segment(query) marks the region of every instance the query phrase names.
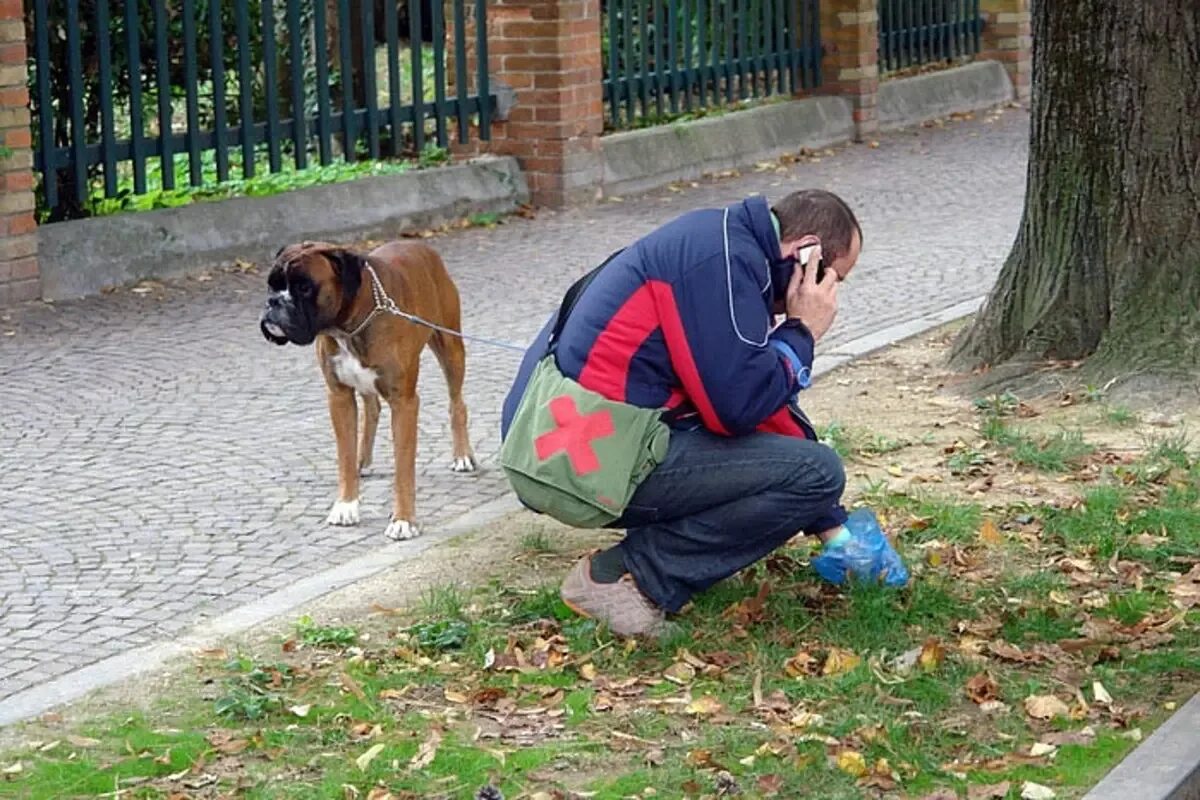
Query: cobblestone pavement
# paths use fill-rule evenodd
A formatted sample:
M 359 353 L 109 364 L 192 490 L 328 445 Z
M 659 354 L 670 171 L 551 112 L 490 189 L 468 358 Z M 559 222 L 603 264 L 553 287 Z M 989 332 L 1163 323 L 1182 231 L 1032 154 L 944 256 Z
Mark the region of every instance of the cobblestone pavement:
M 216 272 L 138 294 L 125 291 L 80 302 L 27 305 L 0 314 L 0 699 L 108 656 L 180 633 L 200 621 L 379 547 L 390 506 L 391 444 L 386 421 L 381 426 L 374 474 L 365 481 L 362 525 L 336 529 L 323 524 L 336 487 L 332 438 L 313 349 L 278 348 L 263 341 L 257 326 L 265 275 Z M 569 282 L 617 246 L 690 207 L 723 204 L 757 191 L 773 197 L 802 186 L 832 187 L 856 208 L 865 231 L 865 249 L 855 276 L 843 289 L 839 321 L 821 349 L 987 292 L 1012 241 L 1022 206 L 1028 117 L 1024 110 L 1008 109 L 997 121 L 980 119 L 880 137 L 879 147 L 847 146 L 819 159 L 603 204 L 456 232 L 435 239 L 464 297 L 466 331 L 522 343 L 530 340 Z M 514 353 L 468 345 L 467 391 L 471 437 L 485 467 L 476 477 L 451 474 L 447 404 L 440 373 L 427 355 L 422 368 L 417 513 L 428 528 L 504 493 L 506 486 L 495 466 L 499 408 L 518 361 Z

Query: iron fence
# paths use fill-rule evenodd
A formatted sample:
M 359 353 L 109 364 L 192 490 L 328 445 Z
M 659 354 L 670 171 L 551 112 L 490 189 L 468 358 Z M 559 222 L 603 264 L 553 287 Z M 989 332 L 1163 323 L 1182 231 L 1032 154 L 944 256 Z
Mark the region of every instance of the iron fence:
M 664 121 L 668 116 L 725 106 L 747 99 L 790 94 L 820 85 L 821 53 L 818 0 L 602 0 L 602 56 L 604 68 L 604 94 L 610 126 L 620 128 Z
M 982 23 L 978 0 L 878 0 L 879 60 L 881 72 L 890 72 L 916 66 L 973 56 L 979 52 Z
M 473 134 L 487 139 L 492 105 L 487 72 L 486 0 L 213 0 L 32 0 L 25 24 L 31 46 L 30 77 L 39 201 L 44 221 L 89 215 L 100 205 L 158 192 L 169 206 L 172 191 L 367 159 L 421 155 L 431 143 L 445 149 L 453 136 L 463 143 Z M 468 75 L 468 48 L 475 48 L 477 75 Z

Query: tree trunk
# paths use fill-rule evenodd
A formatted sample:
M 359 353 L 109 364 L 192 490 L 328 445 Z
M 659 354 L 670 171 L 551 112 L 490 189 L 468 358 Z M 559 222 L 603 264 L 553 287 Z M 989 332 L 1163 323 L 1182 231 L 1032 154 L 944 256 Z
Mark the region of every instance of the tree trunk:
M 1135 3 L 1112 0 L 1034 0 L 1032 125 L 1025 208 L 1016 241 L 985 308 L 955 346 L 952 359 L 960 368 L 993 365 L 1012 359 L 1086 359 L 1101 374 L 1194 372 L 1200 365 L 1200 4 L 1195 0 L 1157 0 Z

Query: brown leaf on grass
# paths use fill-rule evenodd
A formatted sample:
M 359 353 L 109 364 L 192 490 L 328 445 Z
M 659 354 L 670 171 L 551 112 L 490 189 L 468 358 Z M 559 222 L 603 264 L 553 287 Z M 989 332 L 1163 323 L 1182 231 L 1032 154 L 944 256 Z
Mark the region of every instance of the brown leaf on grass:
M 771 589 L 770 583 L 763 580 L 756 595 L 742 600 L 730 606 L 722 613 L 722 617 L 731 620 L 737 625 L 745 627 L 762 621 L 765 617 L 765 605 Z
M 492 706 L 499 700 L 507 695 L 507 691 L 499 687 L 486 687 L 475 691 L 470 697 L 470 701 L 473 705 L 480 706 Z
M 685 713 L 700 715 L 710 715 L 717 714 L 725 709 L 718 699 L 710 695 L 706 694 L 691 701 L 685 708 Z
M 369 706 L 370 704 L 363 690 L 356 680 L 346 672 L 342 672 L 339 677 L 342 685 L 345 689 L 349 691 L 358 699 Z
M 711 750 L 705 749 L 689 750 L 686 756 L 686 762 L 693 767 L 697 769 L 725 769 L 720 763 L 714 760 Z
M 836 756 L 836 765 L 839 770 L 856 778 L 864 776 L 868 771 L 865 759 L 860 752 L 853 750 L 844 750 Z
M 939 640 L 935 637 L 931 637 L 925 642 L 920 651 L 918 658 L 918 663 L 922 670 L 926 672 L 936 671 L 941 665 L 945 657 L 945 649 Z
M 427 738 L 420 746 L 417 752 L 409 762 L 409 769 L 414 770 L 424 769 L 432 763 L 436 756 L 442 740 L 442 732 L 437 728 L 432 728 Z
M 93 747 L 102 744 L 100 740 L 92 738 L 73 735 L 67 735 L 65 738 L 71 745 L 82 748 Z
M 937 790 L 930 794 L 923 796 L 920 800 L 958 800 L 958 796 L 957 792 L 951 789 L 943 788 Z
M 1029 716 L 1036 719 L 1047 720 L 1060 716 L 1067 717 L 1070 712 L 1069 707 L 1060 699 L 1053 695 L 1036 695 L 1025 698 L 1024 707 Z
M 785 672 L 791 677 L 801 677 L 807 675 L 817 675 L 820 669 L 820 661 L 816 658 L 806 651 L 800 651 L 786 661 L 784 665 Z
M 249 740 L 242 738 L 235 738 L 233 734 L 228 731 L 219 730 L 211 732 L 205 739 L 214 749 L 223 754 L 230 755 L 241 753 L 249 746 Z
M 1171 589 L 1174 605 L 1181 610 L 1188 610 L 1200 604 L 1200 563 L 1196 563 L 1189 572 L 1181 577 Z
M 1089 726 L 1079 731 L 1057 731 L 1044 734 L 1040 738 L 1041 742 L 1058 747 L 1065 745 L 1089 745 L 1095 742 L 1095 732 Z
M 370 722 L 357 722 L 352 724 L 348 730 L 348 736 L 351 741 L 363 741 L 368 740 L 378 735 L 382 731 L 381 726 Z
M 994 520 L 988 519 L 983 522 L 979 532 L 979 540 L 986 545 L 993 546 L 1001 544 L 1005 541 Z
M 1003 640 L 992 641 L 988 646 L 989 652 L 998 659 L 1015 663 L 1024 664 L 1040 663 L 1046 660 L 1044 655 L 1034 652 L 1026 653 L 1017 646 Z
M 967 681 L 965 688 L 968 698 L 978 705 L 999 699 L 999 686 L 989 673 L 984 672 L 976 675 Z
M 981 786 L 972 786 L 968 787 L 968 800 L 1004 800 L 1009 794 L 1011 787 L 1011 782 L 1005 781 L 1000 783 Z
M 835 647 L 828 650 L 821 672 L 824 676 L 837 675 L 848 672 L 856 668 L 861 662 L 861 658 L 851 651 Z
M 692 682 L 696 676 L 696 669 L 690 664 L 683 661 L 673 663 L 668 669 L 664 671 L 663 675 L 667 680 L 680 685 L 686 685 Z
M 756 786 L 758 793 L 765 797 L 770 797 L 778 795 L 783 787 L 783 779 L 780 775 L 772 773 L 760 776 L 756 782 Z

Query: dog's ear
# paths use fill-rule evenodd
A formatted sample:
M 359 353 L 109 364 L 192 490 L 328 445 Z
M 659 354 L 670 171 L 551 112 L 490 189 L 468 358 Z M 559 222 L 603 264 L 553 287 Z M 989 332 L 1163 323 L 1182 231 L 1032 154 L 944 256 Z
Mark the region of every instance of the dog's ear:
M 327 252 L 326 256 L 334 268 L 346 298 L 356 297 L 362 284 L 363 270 L 367 262 L 363 256 L 353 251 L 344 249 L 335 249 Z

